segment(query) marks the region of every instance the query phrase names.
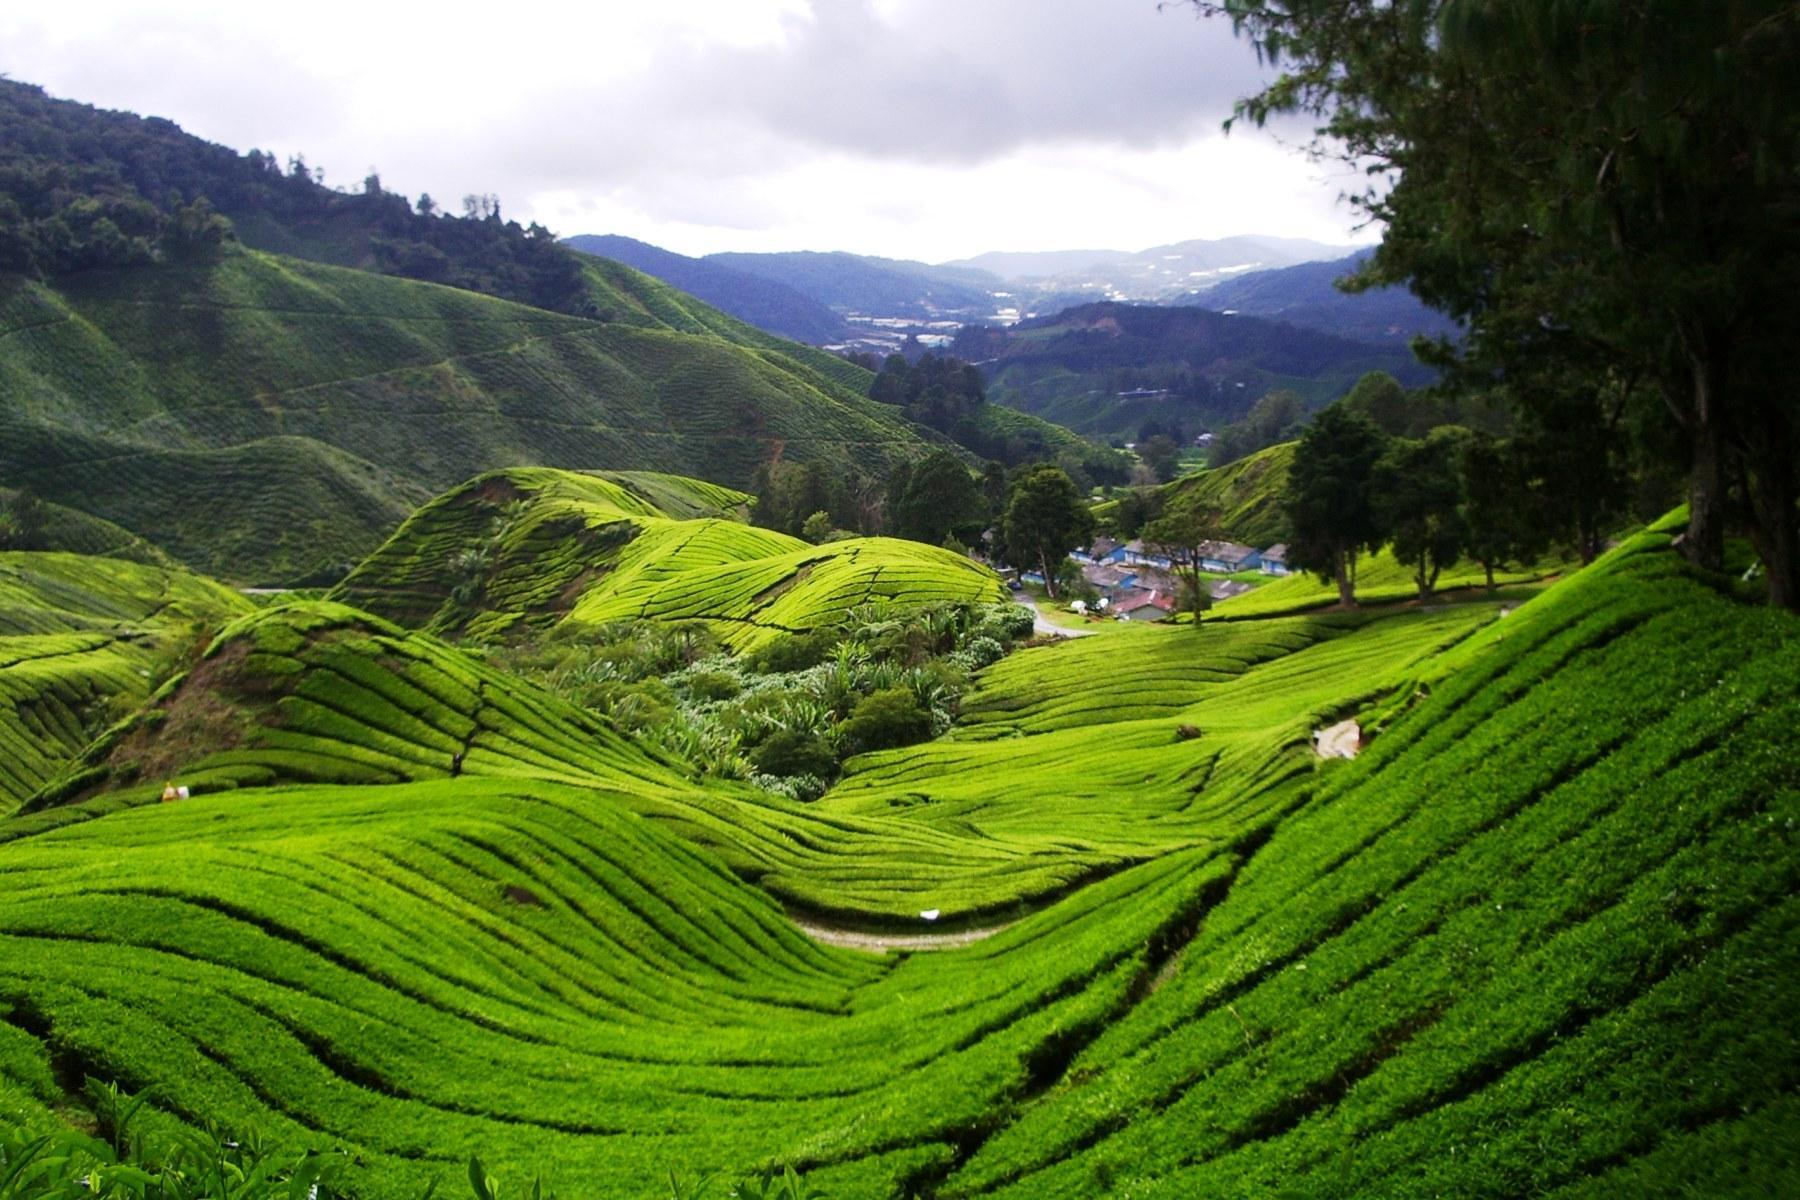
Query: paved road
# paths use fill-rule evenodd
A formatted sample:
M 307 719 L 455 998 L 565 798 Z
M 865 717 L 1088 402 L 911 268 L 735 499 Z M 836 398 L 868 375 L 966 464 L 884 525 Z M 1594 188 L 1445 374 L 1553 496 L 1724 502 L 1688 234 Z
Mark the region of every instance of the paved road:
M 1034 600 L 1027 601 L 1034 610 L 1034 632 L 1040 635 L 1058 637 L 1073 637 L 1090 636 L 1099 630 L 1088 628 L 1068 628 L 1050 621 L 1046 617 L 1041 606 Z

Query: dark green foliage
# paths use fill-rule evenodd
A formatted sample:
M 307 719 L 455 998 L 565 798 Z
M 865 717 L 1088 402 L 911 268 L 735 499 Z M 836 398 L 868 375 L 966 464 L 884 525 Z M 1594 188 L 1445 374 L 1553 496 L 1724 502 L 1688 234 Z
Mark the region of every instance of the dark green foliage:
M 1524 465 L 1513 447 L 1487 434 L 1476 433 L 1463 440 L 1457 461 L 1460 495 L 1460 515 L 1465 534 L 1465 548 L 1470 558 L 1484 567 L 1488 589 L 1493 591 L 1495 570 L 1513 562 L 1533 560 L 1543 552 L 1549 523 L 1537 509 L 1540 499 L 1529 487 Z
M 812 733 L 795 730 L 780 730 L 767 737 L 751 755 L 758 771 L 772 776 L 797 776 L 808 775 L 821 779 L 828 779 L 836 772 L 837 756 L 826 740 Z
M 1443 569 L 1459 561 L 1470 537 L 1462 512 L 1463 492 L 1458 463 L 1467 432 L 1445 427 L 1422 439 L 1397 438 L 1389 443 L 1374 471 L 1372 484 L 1379 525 L 1386 532 L 1394 557 L 1411 566 L 1422 599 L 1430 596 Z
M 1357 557 L 1363 550 L 1375 551 L 1386 538 L 1375 483 L 1376 468 L 1386 449 L 1386 438 L 1371 421 L 1335 405 L 1321 412 L 1296 446 L 1285 492 L 1285 508 L 1292 531 L 1289 552 L 1290 565 L 1336 582 L 1342 605 L 1353 606 Z
M 1567 407 L 1605 392 L 1605 408 L 1637 408 L 1640 451 L 1660 452 L 1673 440 L 1688 482 L 1687 554 L 1709 570 L 1723 567 L 1726 525 L 1735 518 L 1751 531 L 1776 604 L 1800 608 L 1800 407 L 1786 385 L 1794 311 L 1796 142 L 1800 137 L 1800 29 L 1786 0 L 1740 3 L 1573 0 L 1514 5 L 1458 0 L 1403 5 L 1234 2 L 1218 6 L 1283 67 L 1283 75 L 1240 110 L 1257 120 L 1296 110 L 1319 119 L 1320 146 L 1383 179 L 1356 199 L 1387 232 L 1361 279 L 1378 284 L 1401 282 L 1467 326 L 1460 348 L 1438 347 L 1433 356 L 1477 377 L 1503 382 L 1510 401 L 1551 429 L 1568 425 Z M 1564 377 L 1557 387 L 1530 386 L 1545 366 Z
M 43 501 L 29 488 L 22 488 L 0 498 L 0 550 L 35 550 L 48 549 L 47 530 L 48 515 Z
M 839 738 L 847 753 L 854 754 L 908 745 L 927 739 L 932 733 L 931 715 L 921 707 L 913 693 L 901 687 L 872 693 L 857 703 L 849 719 L 839 727 Z
M 1277 389 L 1264 394 L 1244 417 L 1219 431 L 1209 457 L 1209 465 L 1215 469 L 1229 465 L 1269 447 L 1297 438 L 1308 414 L 1299 395 L 1290 389 Z
M 953 537 L 965 544 L 978 539 L 990 516 L 983 495 L 959 456 L 938 450 L 910 468 L 898 469 L 890 485 L 892 499 L 888 507 L 888 529 L 896 536 L 940 546 Z
M 1181 449 L 1171 438 L 1163 434 L 1157 434 L 1138 444 L 1137 452 L 1144 465 L 1151 470 L 1157 482 L 1166 483 L 1174 479 L 1178 471 Z
M 9 231 L 0 250 L 15 269 L 44 274 L 147 263 L 160 254 L 176 260 L 204 259 L 220 252 L 235 236 L 261 249 L 463 287 L 540 307 L 585 316 L 597 312 L 576 256 L 556 244 L 546 229 L 501 221 L 496 204 L 466 218 L 415 211 L 404 198 L 371 186 L 353 194 L 328 189 L 298 156 L 284 170 L 273 156 L 255 150 L 243 155 L 184 133 L 173 123 L 51 98 L 33 85 L 0 80 L 0 141 L 10 152 L 0 160 L 0 204 L 12 205 L 0 218 Z
M 1053 597 L 1055 593 L 1055 565 L 1063 562 L 1070 551 L 1091 541 L 1094 518 L 1065 471 L 1048 465 L 1024 468 L 1013 482 L 1002 524 L 1008 561 L 1023 570 L 1038 570 L 1043 574 Z

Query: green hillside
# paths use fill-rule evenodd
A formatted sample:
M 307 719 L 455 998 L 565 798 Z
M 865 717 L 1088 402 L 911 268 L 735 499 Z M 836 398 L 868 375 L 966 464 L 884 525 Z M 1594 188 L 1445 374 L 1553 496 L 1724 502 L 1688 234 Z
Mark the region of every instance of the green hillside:
M 1289 442 L 1268 448 L 1220 468 L 1205 470 L 1159 486 L 1156 492 L 1163 505 L 1193 497 L 1196 504 L 1219 511 L 1221 529 L 1226 537 L 1261 549 L 1288 539 L 1287 519 L 1283 509 L 1283 495 L 1296 443 Z M 1118 510 L 1118 501 L 1107 501 L 1093 507 L 1096 519 L 1105 522 Z
M 566 1194 L 666 1196 L 665 1173 L 791 1163 L 831 1197 L 1638 1194 L 1771 1195 L 1792 1192 L 1796 1030 L 1787 991 L 1800 964 L 1800 859 L 1791 840 L 1800 775 L 1785 747 L 1800 671 L 1800 625 L 1716 590 L 1648 532 L 1500 618 L 1495 602 L 1142 629 L 1019 652 L 986 671 L 949 739 L 854 760 L 848 780 L 811 806 L 692 776 L 562 702 L 434 640 L 330 603 L 298 602 L 240 618 L 140 720 L 91 753 L 142 782 L 0 824 L 0 1113 L 45 1128 L 80 1107 L 65 1088 L 84 1074 L 149 1088 L 152 1127 L 211 1122 L 350 1150 L 365 1195 L 415 1194 L 433 1177 L 453 1182 L 471 1148 L 506 1180 L 541 1171 Z M 815 943 L 775 903 L 821 918 L 916 932 L 927 907 L 951 925 L 1013 918 L 1003 931 L 958 950 L 881 956 Z M 1309 732 L 1351 715 L 1369 737 L 1356 762 L 1317 762 Z M 171 744 L 193 750 L 175 774 L 203 794 L 176 804 L 144 804 L 164 774 L 148 767 Z
M 693 314 L 704 307 L 626 268 L 589 268 L 614 299 L 610 323 L 565 317 L 458 290 L 243 252 L 212 265 L 87 272 L 45 284 L 0 277 L 0 331 L 9 351 L 0 361 L 0 476 L 125 527 L 208 572 L 256 582 L 292 582 L 328 576 L 367 553 L 420 502 L 480 470 L 523 463 L 668 471 L 742 485 L 772 455 L 878 474 L 937 440 L 838 381 L 847 372 L 827 362 L 792 357 L 765 335 L 734 343 Z
M 0 814 L 6 814 L 54 777 L 89 741 L 144 700 L 207 625 L 248 610 L 249 603 L 233 592 L 180 571 L 68 553 L 0 553 Z
M 565 619 L 595 625 L 634 619 L 706 621 L 734 650 L 754 649 L 780 636 L 836 624 L 862 604 L 919 606 L 940 601 L 999 602 L 1006 596 L 996 576 L 962 556 L 913 542 L 886 538 L 857 539 L 820 546 L 741 522 L 746 495 L 689 480 L 620 473 L 609 477 L 543 469 L 518 469 L 481 476 L 424 506 L 335 590 L 336 597 L 408 625 L 481 637 L 520 633 Z
M 40 502 L 44 522 L 32 549 L 60 551 L 91 556 L 117 558 L 152 566 L 175 567 L 175 561 L 154 545 L 117 525 L 68 506 Z M 0 487 L 0 511 L 16 502 L 22 493 L 17 489 Z

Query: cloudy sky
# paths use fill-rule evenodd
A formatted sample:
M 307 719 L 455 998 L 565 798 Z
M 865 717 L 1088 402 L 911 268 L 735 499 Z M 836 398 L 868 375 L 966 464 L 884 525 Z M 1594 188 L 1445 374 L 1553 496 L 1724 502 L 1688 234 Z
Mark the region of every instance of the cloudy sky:
M 1349 181 L 1263 131 L 1219 132 L 1233 99 L 1257 87 L 1263 69 L 1223 22 L 1199 20 L 1187 4 L 1134 0 L 593 0 L 579 5 L 504 0 L 476 5 L 324 0 L 301 7 L 226 0 L 85 0 L 81 3 L 0 5 L 0 71 L 64 97 L 171 118 L 191 132 L 238 148 L 302 154 L 336 185 L 356 185 L 373 166 L 389 189 L 455 203 L 465 192 L 497 192 L 509 217 L 539 220 L 560 233 L 623 233 L 694 255 L 719 250 L 838 249 L 938 261 L 993 250 L 1126 248 L 1246 232 L 1366 242 L 1337 196 Z

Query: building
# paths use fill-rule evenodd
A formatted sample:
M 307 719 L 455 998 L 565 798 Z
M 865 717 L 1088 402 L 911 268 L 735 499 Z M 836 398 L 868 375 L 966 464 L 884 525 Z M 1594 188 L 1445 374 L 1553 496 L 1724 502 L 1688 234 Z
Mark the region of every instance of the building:
M 1100 537 L 1089 547 L 1073 551 L 1070 556 L 1077 562 L 1085 564 L 1119 564 L 1125 561 L 1126 549 L 1111 538 Z
M 1201 567 L 1204 571 L 1227 574 L 1253 569 L 1259 566 L 1262 560 L 1259 552 L 1252 547 L 1231 542 L 1207 541 L 1200 544 Z
M 1265 575 L 1284 576 L 1291 573 L 1287 562 L 1288 545 L 1282 542 L 1268 548 L 1260 554 L 1260 569 Z
M 1082 567 L 1082 576 L 1086 582 L 1104 594 L 1137 586 L 1138 577 L 1134 569 L 1102 563 L 1091 563 Z
M 1112 599 L 1107 611 L 1128 620 L 1139 621 L 1156 621 L 1170 616 L 1174 610 L 1173 600 L 1166 593 L 1144 590 L 1133 590 L 1119 594 Z
M 1140 540 L 1134 540 L 1125 544 L 1123 562 L 1136 566 L 1147 566 L 1166 571 L 1173 565 L 1169 557 L 1149 548 Z

